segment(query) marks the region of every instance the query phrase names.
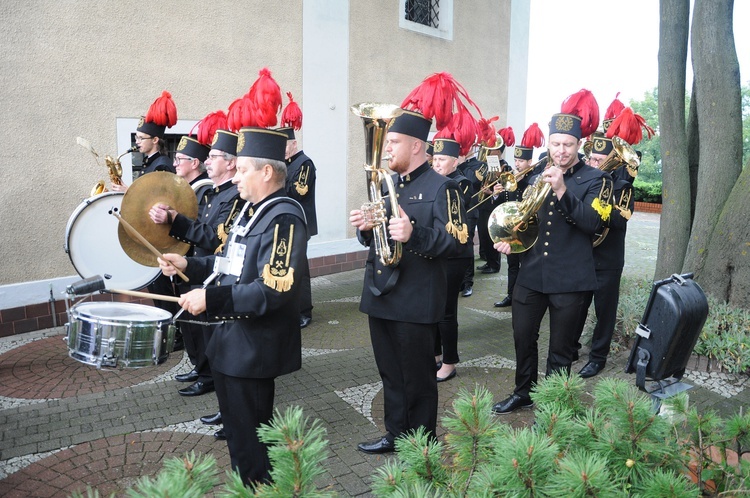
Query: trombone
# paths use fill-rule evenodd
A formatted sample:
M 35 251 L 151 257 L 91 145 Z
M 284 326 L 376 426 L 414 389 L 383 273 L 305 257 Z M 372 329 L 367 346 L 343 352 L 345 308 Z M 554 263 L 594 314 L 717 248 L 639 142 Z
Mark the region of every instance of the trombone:
M 483 185 L 481 190 L 473 195 L 472 194 L 472 199 L 481 193 L 486 189 L 493 188 L 495 184 L 500 183 L 502 184 L 504 191 L 513 192 L 518 189 L 518 184 L 522 179 L 536 168 L 540 164 L 548 158 L 545 157 L 523 170 L 514 173 L 509 171 L 502 172 L 495 180 L 485 186 Z M 488 195 L 466 211 L 468 213 L 492 197 L 493 196 Z

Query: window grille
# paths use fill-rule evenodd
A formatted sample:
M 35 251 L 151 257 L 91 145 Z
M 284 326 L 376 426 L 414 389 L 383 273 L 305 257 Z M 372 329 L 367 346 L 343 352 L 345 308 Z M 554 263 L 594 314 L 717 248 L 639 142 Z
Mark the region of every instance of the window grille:
M 439 0 L 406 0 L 405 5 L 405 19 L 428 27 L 437 28 L 439 27 Z

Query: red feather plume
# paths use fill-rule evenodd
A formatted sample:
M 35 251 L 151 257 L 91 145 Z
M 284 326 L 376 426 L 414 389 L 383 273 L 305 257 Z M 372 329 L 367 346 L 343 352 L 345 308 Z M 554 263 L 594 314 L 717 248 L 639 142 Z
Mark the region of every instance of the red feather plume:
M 171 95 L 166 89 L 151 105 L 145 117 L 145 121 L 153 123 L 159 126 L 165 126 L 170 128 L 176 124 L 178 119 L 176 107 Z
M 248 95 L 256 110 L 257 126 L 266 128 L 276 126 L 278 120 L 277 116 L 282 106 L 282 98 L 280 88 L 278 84 L 273 78 L 268 68 L 264 68 L 259 72 L 259 76 L 250 88 Z
M 198 128 L 197 137 L 197 141 L 202 144 L 207 146 L 211 146 L 216 131 L 220 129 L 227 129 L 227 115 L 222 109 L 209 114 L 196 124 Z
M 536 122 L 531 124 L 524 133 L 521 142 L 521 146 L 527 148 L 538 148 L 543 146 L 545 142 L 544 134 L 543 133 Z
M 649 140 L 656 132 L 648 125 L 643 117 L 633 112 L 632 108 L 626 107 L 612 123 L 608 129 L 606 135 L 609 139 L 616 135 L 632 145 L 638 144 L 643 139 L 643 130 L 646 130 Z
M 515 135 L 513 130 L 511 126 L 499 130 L 498 134 L 502 137 L 504 142 L 504 146 L 509 147 L 513 147 L 515 144 Z
M 236 133 L 243 127 L 250 126 L 259 126 L 255 114 L 255 107 L 253 103 L 246 93 L 246 95 L 233 101 L 228 108 L 227 122 L 227 126 L 229 130 Z
M 494 116 L 491 118 L 481 118 L 477 123 L 478 134 L 481 141 L 490 147 L 494 147 L 496 142 L 496 136 L 497 132 L 494 125 L 492 123 L 498 120 L 500 116 Z
M 295 130 L 300 130 L 302 125 L 302 112 L 300 108 L 293 98 L 291 92 L 286 93 L 290 101 L 282 112 L 281 119 L 281 127 L 291 127 Z
M 616 118 L 622 112 L 625 107 L 623 103 L 619 99 L 620 92 L 618 92 L 615 98 L 612 102 L 608 107 L 604 115 L 603 119 L 604 121 Z
M 599 108 L 595 98 L 589 90 L 583 89 L 565 99 L 561 107 L 561 112 L 567 114 L 572 114 L 581 118 L 581 136 L 586 137 L 592 134 L 597 128 L 599 124 Z
M 453 114 L 457 112 L 468 112 L 462 98 L 470 105 L 476 109 L 481 119 L 481 113 L 476 105 L 470 98 L 466 89 L 447 72 L 442 72 L 431 75 L 424 79 L 422 83 L 412 90 L 400 106 L 405 109 L 417 111 L 423 114 L 429 120 L 435 119 L 437 129 L 442 129 L 449 125 L 453 119 Z M 465 117 L 459 120 L 465 121 Z

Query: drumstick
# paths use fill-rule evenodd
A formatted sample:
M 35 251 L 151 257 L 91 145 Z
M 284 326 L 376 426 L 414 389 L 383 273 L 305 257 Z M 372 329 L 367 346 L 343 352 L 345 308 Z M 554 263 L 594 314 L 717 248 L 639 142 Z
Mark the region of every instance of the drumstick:
M 106 289 L 106 292 L 122 294 L 137 297 L 146 298 L 150 298 L 155 300 L 159 300 L 172 302 L 177 303 L 179 302 L 179 298 L 174 296 L 163 295 L 137 291 L 124 290 L 110 289 Z
M 160 251 L 156 248 L 123 218 L 120 213 L 114 210 L 110 213 L 117 217 L 117 218 L 129 234 L 135 237 L 158 258 L 164 258 Z M 185 282 L 189 282 L 188 277 L 168 261 L 167 262 L 174 267 L 178 276 Z

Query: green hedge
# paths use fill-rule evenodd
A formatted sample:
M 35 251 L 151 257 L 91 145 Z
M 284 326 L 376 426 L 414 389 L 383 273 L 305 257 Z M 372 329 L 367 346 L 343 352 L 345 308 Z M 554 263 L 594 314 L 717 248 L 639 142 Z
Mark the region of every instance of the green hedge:
M 636 202 L 662 203 L 662 182 L 643 182 L 636 180 L 633 185 L 634 189 L 634 197 Z

